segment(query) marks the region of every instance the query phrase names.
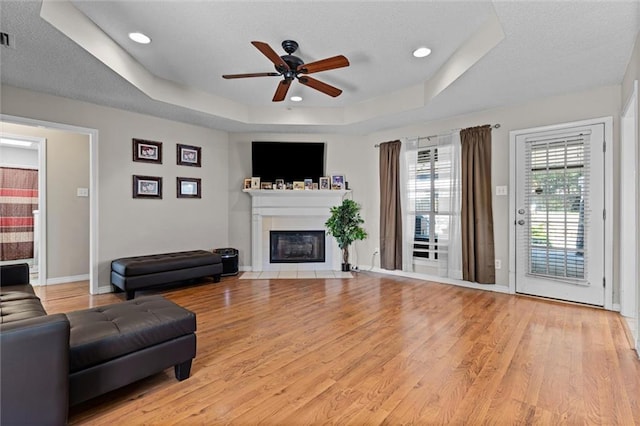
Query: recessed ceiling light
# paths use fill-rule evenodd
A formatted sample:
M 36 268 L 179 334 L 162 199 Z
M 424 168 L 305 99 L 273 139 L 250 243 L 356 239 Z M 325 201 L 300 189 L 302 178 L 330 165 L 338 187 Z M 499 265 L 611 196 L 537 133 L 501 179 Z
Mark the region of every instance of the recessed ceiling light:
M 431 53 L 431 49 L 430 49 L 426 47 L 420 47 L 413 52 L 413 56 L 419 58 L 425 57 L 429 55 Z
M 30 147 L 32 144 L 32 142 L 19 140 L 3 138 L 1 138 L 0 141 L 1 144 L 8 145 L 19 146 L 26 147 Z
M 139 32 L 133 32 L 128 35 L 130 39 L 138 43 L 143 44 L 148 44 L 151 42 L 151 38 L 144 34 Z
M 293 96 L 289 99 L 294 102 L 298 102 L 302 101 L 302 97 L 300 96 Z

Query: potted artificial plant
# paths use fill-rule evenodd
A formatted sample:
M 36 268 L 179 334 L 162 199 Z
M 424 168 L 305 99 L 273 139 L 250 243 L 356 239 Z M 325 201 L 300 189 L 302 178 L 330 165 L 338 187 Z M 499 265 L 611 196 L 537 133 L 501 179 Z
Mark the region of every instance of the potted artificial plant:
M 348 247 L 356 240 L 364 240 L 367 236 L 366 232 L 360 225 L 365 222 L 361 217 L 359 212 L 361 207 L 354 201 L 349 199 L 344 199 L 341 205 L 335 206 L 330 209 L 331 215 L 325 224 L 328 230 L 329 235 L 334 236 L 342 253 L 342 271 L 350 271 Z

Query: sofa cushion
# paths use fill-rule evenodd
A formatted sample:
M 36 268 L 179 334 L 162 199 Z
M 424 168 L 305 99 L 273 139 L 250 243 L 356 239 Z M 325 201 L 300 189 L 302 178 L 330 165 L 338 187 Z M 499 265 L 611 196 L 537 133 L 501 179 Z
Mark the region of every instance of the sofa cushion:
M 67 313 L 71 328 L 70 335 L 70 372 L 72 373 L 160 343 L 193 333 L 196 328 L 195 314 L 160 296 L 147 296 L 125 302 L 75 312 Z
M 155 254 L 144 256 L 126 257 L 121 259 L 117 259 L 111 262 L 111 270 L 123 276 L 128 277 L 139 275 L 152 274 L 157 272 L 172 271 L 178 269 L 195 268 L 193 267 L 222 263 L 222 259 L 219 254 L 214 253 L 204 250 L 193 250 L 173 253 Z
M 3 293 L 3 296 L 10 300 L 2 300 L 0 303 L 0 322 L 2 324 L 25 319 L 48 315 L 47 314 L 40 301 L 40 299 L 33 295 L 22 292 L 13 292 L 9 293 Z

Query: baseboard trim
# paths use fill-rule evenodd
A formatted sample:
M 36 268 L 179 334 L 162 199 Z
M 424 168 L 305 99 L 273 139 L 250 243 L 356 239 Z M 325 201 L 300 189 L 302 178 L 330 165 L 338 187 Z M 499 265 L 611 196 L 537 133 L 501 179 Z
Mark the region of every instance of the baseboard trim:
M 46 281 L 46 285 L 55 285 L 68 283 L 80 281 L 90 281 L 90 274 L 81 274 L 83 275 L 69 276 L 65 277 L 49 278 Z

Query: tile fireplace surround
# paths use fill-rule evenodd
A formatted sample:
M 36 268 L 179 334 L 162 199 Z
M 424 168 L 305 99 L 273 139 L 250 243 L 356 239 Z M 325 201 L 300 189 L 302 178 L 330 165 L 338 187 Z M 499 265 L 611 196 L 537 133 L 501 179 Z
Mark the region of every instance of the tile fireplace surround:
M 251 265 L 253 272 L 264 271 L 302 271 L 325 270 L 339 271 L 341 267 L 341 260 L 340 251 L 334 238 L 326 233 L 325 240 L 325 263 L 269 263 L 269 231 L 274 230 L 288 231 L 293 230 L 325 230 L 324 224 L 329 217 L 331 207 L 341 204 L 344 196 L 351 191 L 342 190 L 243 190 L 252 197 L 252 235 Z

